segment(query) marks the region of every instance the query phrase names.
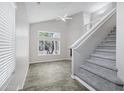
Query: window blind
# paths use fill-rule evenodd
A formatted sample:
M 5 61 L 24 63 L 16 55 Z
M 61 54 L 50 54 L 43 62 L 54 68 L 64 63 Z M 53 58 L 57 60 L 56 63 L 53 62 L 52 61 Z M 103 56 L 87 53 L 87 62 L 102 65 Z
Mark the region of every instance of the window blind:
M 0 3 L 0 89 L 4 84 L 5 83 L 6 83 L 8 79 L 9 79 L 13 72 L 15 67 L 15 26 L 14 28 L 15 22 L 15 10 L 11 3 Z

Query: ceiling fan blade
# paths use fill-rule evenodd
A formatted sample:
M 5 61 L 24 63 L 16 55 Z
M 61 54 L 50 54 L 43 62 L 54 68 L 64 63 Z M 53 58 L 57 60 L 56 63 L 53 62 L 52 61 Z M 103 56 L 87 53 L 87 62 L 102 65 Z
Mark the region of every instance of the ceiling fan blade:
M 62 17 L 67 17 L 69 15 L 66 14 Z
M 67 21 L 63 18 L 59 16 L 55 19 L 58 21 L 65 21 L 63 22 Z
M 57 16 L 56 20 L 62 20 L 62 17 L 61 16 Z

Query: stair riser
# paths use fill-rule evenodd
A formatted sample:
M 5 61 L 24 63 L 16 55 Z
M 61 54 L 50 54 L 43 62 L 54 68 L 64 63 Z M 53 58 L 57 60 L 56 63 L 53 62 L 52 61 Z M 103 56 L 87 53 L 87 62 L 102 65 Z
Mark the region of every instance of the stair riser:
M 115 32 L 113 32 L 107 35 L 110 36 L 111 35 L 116 36 Z
M 95 57 L 105 59 L 115 61 L 117 60 L 114 58 L 103 57 L 92 55 L 90 56 Z
M 109 34 L 116 34 L 116 31 L 113 31 Z
M 117 48 L 114 46 L 99 46 L 95 49 L 111 49 L 112 50 Z
M 116 43 L 116 40 L 106 40 L 104 41 L 102 42 L 112 42 Z
M 104 55 L 108 56 L 106 55 L 116 57 L 116 53 L 106 52 L 95 52 L 94 54 Z
M 111 34 L 113 35 L 108 35 L 108 38 L 116 38 L 116 35 L 115 35 Z
M 107 38 L 103 41 L 116 41 L 116 38 Z
M 103 63 L 105 62 L 102 63 L 96 60 L 97 61 L 90 61 L 88 60 L 86 61 L 92 64 L 93 64 L 106 68 L 117 72 L 116 65 L 115 67 L 114 63 L 112 64 L 108 62 L 107 64 L 107 62 Z
M 115 47 L 97 47 L 97 49 L 106 49 L 115 50 L 117 48 Z
M 111 33 L 113 34 L 108 34 L 108 36 L 112 36 L 110 35 L 116 36 L 116 34 L 115 34 Z
M 107 35 L 112 34 L 116 35 L 116 31 L 112 31 Z
M 101 48 L 101 50 L 97 49 L 96 48 L 95 52 L 101 52 L 112 53 L 116 53 L 116 51 L 102 50 Z
M 103 44 L 112 45 L 116 45 L 116 42 L 109 42 L 105 41 L 101 43 L 101 44 L 105 45 Z
M 90 59 L 99 61 L 100 62 L 110 63 L 113 64 L 113 63 L 116 64 L 116 61 L 108 60 L 109 59 L 104 59 L 96 57 L 91 57 Z
M 109 46 L 116 47 L 116 43 L 112 42 L 108 42 L 110 43 L 102 43 L 98 46 Z
M 110 39 L 108 38 L 116 40 L 116 36 L 111 35 L 106 38 Z

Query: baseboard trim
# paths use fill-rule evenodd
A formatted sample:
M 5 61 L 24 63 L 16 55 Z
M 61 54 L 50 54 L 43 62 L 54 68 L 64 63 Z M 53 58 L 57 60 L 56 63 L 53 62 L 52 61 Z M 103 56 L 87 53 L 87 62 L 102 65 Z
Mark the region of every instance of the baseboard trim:
M 23 90 L 23 89 L 26 79 L 28 72 L 29 68 L 29 64 L 28 67 L 27 67 L 25 75 L 23 81 L 22 86 L 18 86 L 17 90 L 20 91 L 18 90 Z
M 72 61 L 68 58 L 64 58 L 62 59 L 57 59 L 51 60 L 39 61 L 30 62 L 29 64 L 42 63 L 47 62 L 51 62 L 62 61 L 66 61 L 64 60 L 68 61 Z
M 96 91 L 96 90 L 84 81 L 77 76 L 73 75 L 71 75 L 71 77 L 79 82 L 84 86 L 90 90 L 91 91 Z

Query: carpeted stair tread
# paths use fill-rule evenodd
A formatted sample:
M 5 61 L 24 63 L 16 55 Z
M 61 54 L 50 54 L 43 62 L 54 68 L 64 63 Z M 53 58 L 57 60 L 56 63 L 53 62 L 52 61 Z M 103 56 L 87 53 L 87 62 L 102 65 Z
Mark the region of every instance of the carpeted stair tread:
M 115 53 L 116 51 L 116 50 L 104 49 L 97 49 L 94 51 L 104 52 L 108 52 Z

